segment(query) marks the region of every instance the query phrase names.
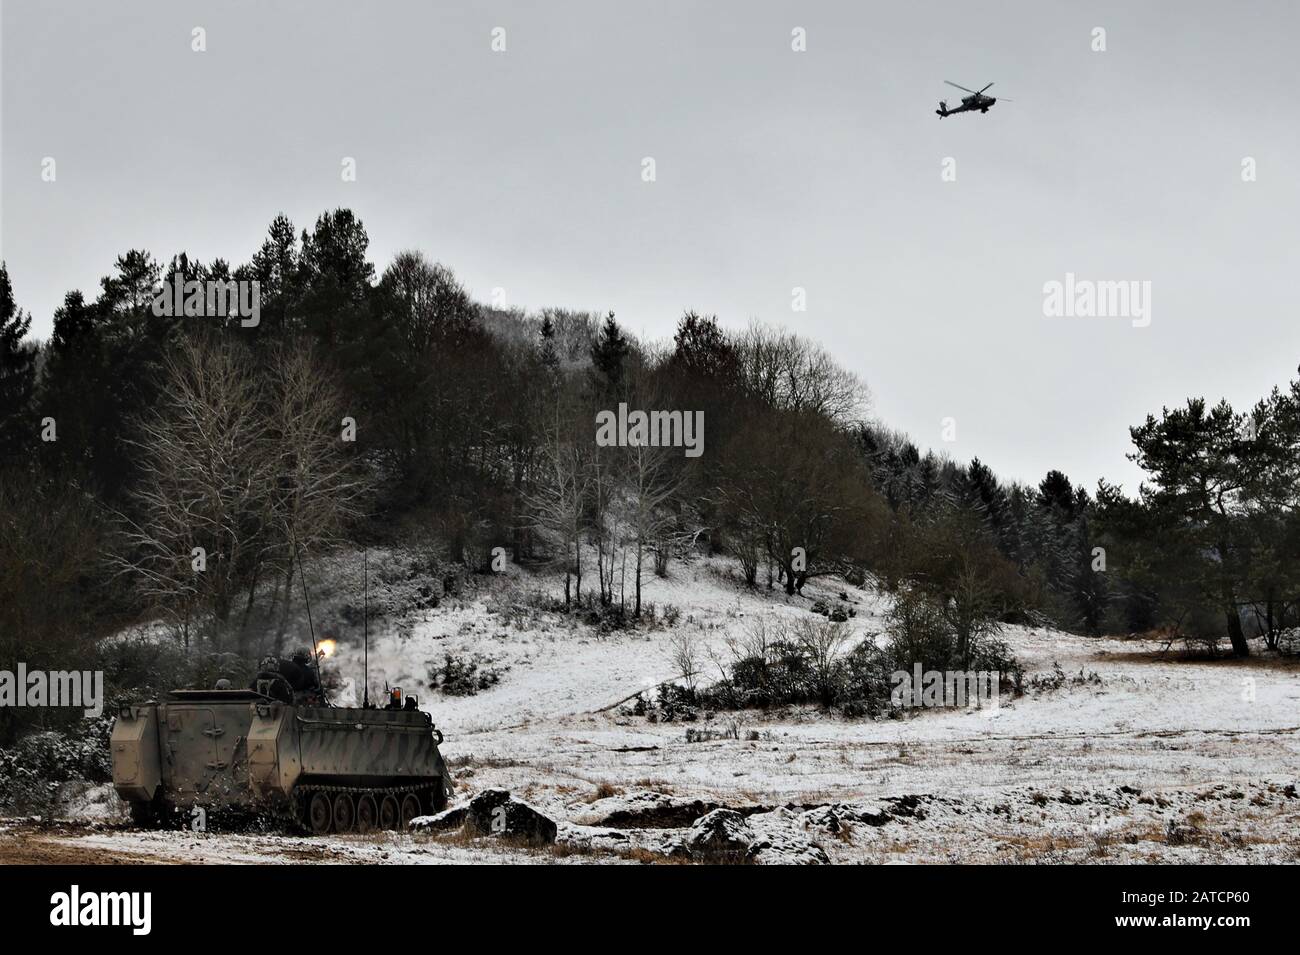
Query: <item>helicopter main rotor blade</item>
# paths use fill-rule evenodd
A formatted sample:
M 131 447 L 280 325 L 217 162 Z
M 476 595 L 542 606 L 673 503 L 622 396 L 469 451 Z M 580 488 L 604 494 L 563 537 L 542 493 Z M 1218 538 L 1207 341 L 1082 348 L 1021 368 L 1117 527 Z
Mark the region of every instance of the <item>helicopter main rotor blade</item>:
M 978 92 L 981 94 L 983 93 L 995 83 L 991 82 L 988 84 Z
M 953 83 L 950 81 L 944 80 L 945 83 L 949 85 L 969 93 L 975 93 L 975 91 L 969 89 L 958 84 Z

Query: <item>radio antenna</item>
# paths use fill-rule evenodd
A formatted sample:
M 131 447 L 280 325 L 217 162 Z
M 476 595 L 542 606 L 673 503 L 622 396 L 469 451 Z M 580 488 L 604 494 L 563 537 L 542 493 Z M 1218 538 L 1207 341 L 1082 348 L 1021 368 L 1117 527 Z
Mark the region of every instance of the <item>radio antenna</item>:
M 326 706 L 330 705 L 325 695 L 320 673 L 320 658 L 314 631 L 310 604 L 303 565 L 296 540 L 296 535 L 291 532 L 293 541 L 294 557 L 299 567 L 301 583 L 312 643 L 313 661 L 318 688 L 322 702 Z
M 363 708 L 369 708 L 368 691 L 368 549 L 363 547 L 363 649 Z

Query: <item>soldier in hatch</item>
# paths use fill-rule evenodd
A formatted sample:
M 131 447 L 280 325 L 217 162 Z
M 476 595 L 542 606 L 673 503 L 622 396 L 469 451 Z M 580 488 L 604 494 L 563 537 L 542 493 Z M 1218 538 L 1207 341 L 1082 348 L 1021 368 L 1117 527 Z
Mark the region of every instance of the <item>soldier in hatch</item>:
M 259 671 L 251 687 L 257 689 L 260 682 L 268 684 L 267 694 L 288 703 L 301 702 L 312 706 L 321 696 L 318 672 L 312 661 L 312 654 L 305 647 L 296 649 L 290 660 L 283 660 L 271 655 L 263 658 L 259 665 Z

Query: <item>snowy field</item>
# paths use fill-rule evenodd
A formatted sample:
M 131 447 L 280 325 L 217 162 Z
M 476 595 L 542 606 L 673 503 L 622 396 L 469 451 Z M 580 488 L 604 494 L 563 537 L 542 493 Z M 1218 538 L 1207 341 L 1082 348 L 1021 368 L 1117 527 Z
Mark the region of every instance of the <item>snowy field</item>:
M 768 861 L 899 862 L 1296 862 L 1300 857 L 1300 668 L 1293 659 L 1193 660 L 1146 641 L 1084 638 L 1047 630 L 1007 628 L 1003 635 L 1030 677 L 1064 671 L 1064 685 L 1010 697 L 995 711 L 941 710 L 897 720 L 849 720 L 808 707 L 718 714 L 694 723 L 651 722 L 619 702 L 676 674 L 669 652 L 674 633 L 690 632 L 718 654 L 758 614 L 808 615 L 814 600 L 854 609 L 850 622 L 858 640 L 881 637 L 885 599 L 837 579 L 812 580 L 802 597 L 744 589 L 727 561 L 674 563 L 669 580 L 649 579 L 644 597 L 661 620 L 670 604 L 678 613 L 675 625 L 605 635 L 527 600 L 529 590 L 556 591 L 556 580 L 513 570 L 469 597 L 443 599 L 440 607 L 372 620 L 371 687 L 390 682 L 415 693 L 447 738 L 442 749 L 457 779 L 457 804 L 488 788 L 505 788 L 560 823 L 556 847 L 534 849 L 451 833 L 313 838 L 257 834 L 134 832 L 123 826 L 110 789 L 91 792 L 70 826 L 48 832 L 11 820 L 0 833 L 0 861 L 355 862 L 602 862 L 664 859 L 691 820 L 716 807 L 738 808 L 751 830 L 772 836 Z M 426 687 L 428 672 L 448 654 L 498 670 L 499 681 L 474 695 L 450 697 Z M 356 697 L 362 649 L 348 637 L 328 663 L 341 680 L 340 703 Z

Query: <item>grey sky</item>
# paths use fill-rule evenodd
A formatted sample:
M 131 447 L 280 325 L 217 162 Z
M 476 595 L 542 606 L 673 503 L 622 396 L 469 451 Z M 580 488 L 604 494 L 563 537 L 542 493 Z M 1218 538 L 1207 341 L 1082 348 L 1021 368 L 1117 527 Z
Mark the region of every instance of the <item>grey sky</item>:
M 117 254 L 131 247 L 247 261 L 279 210 L 304 228 L 324 209 L 348 205 L 366 222 L 377 269 L 411 246 L 453 267 L 479 300 L 502 286 L 509 305 L 611 309 L 636 334 L 666 337 L 684 308 L 717 314 L 726 326 L 777 322 L 819 341 L 869 383 L 879 417 L 963 461 L 977 454 L 1002 475 L 1034 481 L 1053 466 L 1092 486 L 1100 475 L 1137 487 L 1125 429 L 1150 411 L 1200 392 L 1244 405 L 1295 374 L 1300 352 L 1293 280 L 1300 271 L 1300 127 L 1293 50 L 1300 14 L 1296 3 L 928 3 L 300 2 L 3 2 L 3 215 L 0 238 L 18 298 L 43 338 L 66 289 L 93 291 Z M 1127 319 L 1044 318 L 1042 285 L 1070 271 L 1083 279 L 1152 281 L 1152 325 L 1135 329 Z M 1013 98 L 988 113 L 937 118 L 936 100 L 961 98 L 943 79 Z M 357 182 L 340 181 L 342 157 L 357 159 Z M 1258 161 L 1258 182 L 1240 181 L 1244 156 Z M 792 28 L 807 29 L 807 53 L 791 52 Z M 508 52 L 492 53 L 490 31 L 505 27 Z M 207 53 L 191 52 L 193 27 L 207 29 Z M 940 421 L 955 417 L 958 441 L 940 441 Z M 1094 26 L 1107 29 L 1107 52 L 1090 51 Z M 793 287 L 807 289 L 807 312 L 791 312 Z M 41 182 L 41 160 L 56 158 L 57 182 Z M 941 182 L 940 162 L 956 158 L 957 182 Z M 641 181 L 641 159 L 656 159 L 657 182 Z

